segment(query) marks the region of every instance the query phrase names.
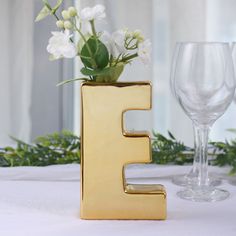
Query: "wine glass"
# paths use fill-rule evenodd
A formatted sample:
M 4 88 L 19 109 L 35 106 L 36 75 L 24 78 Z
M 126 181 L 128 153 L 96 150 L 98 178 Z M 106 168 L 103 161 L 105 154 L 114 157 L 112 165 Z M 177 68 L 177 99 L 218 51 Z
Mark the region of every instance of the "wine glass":
M 234 96 L 235 88 L 236 84 L 231 53 L 230 48 L 228 43 L 204 42 L 188 42 L 186 43 L 178 43 L 176 46 L 176 51 L 174 55 L 176 58 L 172 68 L 172 80 L 171 85 L 177 100 L 188 117 L 192 120 L 195 134 L 195 156 L 194 171 L 196 176 L 195 181 L 188 184 L 184 190 L 178 192 L 177 195 L 181 198 L 194 201 L 205 201 L 209 202 L 223 200 L 230 196 L 228 191 L 216 188 L 210 183 L 208 175 L 208 137 L 210 129 L 213 124 L 226 110 L 232 101 Z
M 233 42 L 231 46 L 232 55 L 234 68 L 234 72 L 236 72 L 236 42 Z M 234 101 L 236 104 L 236 93 L 234 97 Z
M 172 181 L 175 184 L 181 186 L 185 186 L 193 184 L 197 182 L 198 180 L 198 173 L 199 157 L 198 152 L 195 152 L 194 154 L 192 167 L 189 173 L 188 174 L 180 175 L 173 176 Z M 173 84 L 174 83 L 175 71 L 179 50 L 181 43 L 176 43 L 175 48 L 172 60 L 172 67 L 170 79 L 170 87 L 173 94 L 177 99 L 178 100 Z M 217 177 L 210 173 L 208 177 L 209 181 L 209 182 L 212 186 L 216 186 L 220 185 L 222 181 L 219 177 Z M 196 126 L 193 126 L 194 136 L 194 150 L 195 150 L 199 147 L 198 140 L 198 131 Z
M 236 72 L 236 42 L 233 42 L 231 46 L 232 54 L 234 68 L 235 74 Z M 232 177 L 229 181 L 230 184 L 235 185 L 236 185 L 236 178 L 234 177 Z M 236 102 L 236 94 L 235 92 L 234 99 L 235 104 Z

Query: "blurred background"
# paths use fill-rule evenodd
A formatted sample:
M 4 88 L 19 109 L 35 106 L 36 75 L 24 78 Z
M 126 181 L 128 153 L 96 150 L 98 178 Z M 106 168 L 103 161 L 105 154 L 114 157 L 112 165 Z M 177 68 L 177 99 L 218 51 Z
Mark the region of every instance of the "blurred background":
M 38 23 L 34 22 L 35 17 L 42 7 L 42 0 L 1 0 L 0 27 L 1 31 L 0 46 L 0 105 L 1 109 L 0 122 L 0 146 L 14 144 L 9 135 L 30 142 L 38 136 L 67 129 L 80 135 L 80 87 L 79 82 L 61 87 L 55 86 L 61 81 L 79 76 L 81 65 L 79 60 L 65 60 L 49 61 L 46 49 L 48 41 L 52 31 L 57 31 L 54 18 L 50 17 Z M 126 67 L 121 79 L 123 81 L 130 81 L 151 80 L 153 85 L 153 108 L 151 112 L 134 111 L 126 113 L 126 129 L 157 131 L 166 135 L 169 130 L 179 139 L 189 145 L 193 144 L 192 125 L 190 120 L 179 106 L 170 92 L 169 81 L 172 55 L 176 41 L 221 41 L 232 42 L 236 41 L 236 0 L 151 0 L 147 1 L 139 0 L 121 0 L 117 1 L 107 0 L 65 0 L 62 9 L 75 4 L 78 9 L 99 3 L 105 5 L 107 14 L 107 21 L 98 27 L 112 32 L 118 29 L 127 27 L 131 30 L 140 29 L 146 37 L 151 39 L 153 48 L 152 63 L 148 68 L 138 62 Z M 231 133 L 225 130 L 229 128 L 235 128 L 236 105 L 234 102 L 222 117 L 213 125 L 210 140 L 224 140 L 231 137 Z M 56 1 L 52 0 L 52 5 Z

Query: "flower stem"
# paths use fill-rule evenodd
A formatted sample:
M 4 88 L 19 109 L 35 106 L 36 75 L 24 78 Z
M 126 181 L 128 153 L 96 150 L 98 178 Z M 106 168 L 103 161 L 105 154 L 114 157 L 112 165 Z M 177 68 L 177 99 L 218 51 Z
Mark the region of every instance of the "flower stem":
M 94 20 L 91 20 L 90 22 L 93 35 L 94 35 L 96 38 L 97 34 L 95 29 Z
M 57 21 L 59 20 L 59 17 L 55 14 L 57 13 L 53 13 L 53 14 Z
M 83 40 L 88 51 L 90 55 L 91 62 L 94 68 L 97 68 L 96 62 L 94 58 L 93 59 L 93 55 L 91 49 L 87 43 L 87 41 L 85 37 L 78 27 L 77 26 L 75 22 L 74 25 L 74 26 L 76 30 L 79 34 Z
M 60 20 L 58 16 L 57 16 L 55 12 L 54 11 L 53 15 L 56 19 L 57 21 Z M 70 38 L 70 40 L 73 44 L 73 39 Z
M 123 59 L 121 60 L 119 61 L 121 62 L 125 62 L 130 60 L 136 57 L 138 57 L 138 53 L 136 53 L 131 55 L 121 58 Z

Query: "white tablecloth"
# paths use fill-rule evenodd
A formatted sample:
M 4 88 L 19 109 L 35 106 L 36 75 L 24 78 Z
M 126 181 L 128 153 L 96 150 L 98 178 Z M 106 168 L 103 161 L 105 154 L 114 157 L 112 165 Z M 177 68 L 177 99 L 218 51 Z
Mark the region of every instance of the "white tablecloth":
M 230 198 L 222 202 L 208 203 L 196 203 L 179 199 L 175 193 L 182 188 L 172 184 L 170 180 L 173 175 L 188 172 L 190 167 L 182 166 L 154 166 L 156 165 L 133 166 L 128 169 L 126 175 L 130 182 L 151 183 L 160 183 L 165 185 L 167 190 L 168 212 L 168 217 L 166 221 L 135 221 L 131 220 L 127 221 L 116 220 L 110 221 L 81 220 L 79 217 L 79 200 L 80 196 L 79 165 L 63 165 L 61 166 L 38 167 L 0 168 L 0 236 L 88 236 L 142 236 L 163 236 L 167 235 L 174 236 L 190 236 L 194 235 L 201 236 L 220 236 L 224 235 L 231 236 L 236 236 L 236 186 L 229 185 L 226 174 L 229 168 L 223 168 L 211 167 L 211 171 L 217 173 L 224 179 L 221 188 L 227 189 L 231 193 Z

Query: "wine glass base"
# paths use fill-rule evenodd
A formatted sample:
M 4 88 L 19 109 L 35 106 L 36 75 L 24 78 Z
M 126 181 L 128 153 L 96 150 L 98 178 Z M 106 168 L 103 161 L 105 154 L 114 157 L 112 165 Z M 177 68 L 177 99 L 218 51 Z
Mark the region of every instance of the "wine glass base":
M 200 188 L 188 188 L 184 190 L 177 192 L 177 196 L 183 199 L 196 202 L 211 202 L 220 201 L 224 200 L 230 196 L 228 195 L 230 195 L 228 191 L 221 189 L 208 187 L 202 188 L 198 187 Z
M 177 175 L 179 176 L 174 176 L 172 179 L 172 183 L 176 184 L 174 185 L 183 186 L 189 186 L 194 185 L 196 186 L 198 182 L 198 178 L 196 177 L 192 177 L 188 175 Z M 209 185 L 212 186 L 217 186 L 221 185 L 222 182 L 221 179 L 218 178 L 211 175 L 209 177 Z M 236 184 L 236 181 L 235 182 Z

